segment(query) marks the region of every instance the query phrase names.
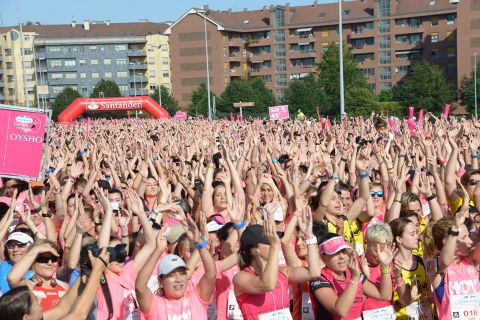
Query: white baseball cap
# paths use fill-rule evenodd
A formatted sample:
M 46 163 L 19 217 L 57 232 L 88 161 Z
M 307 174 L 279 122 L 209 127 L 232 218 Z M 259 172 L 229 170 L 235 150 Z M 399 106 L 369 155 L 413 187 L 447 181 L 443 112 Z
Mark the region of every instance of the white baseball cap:
M 207 223 L 207 229 L 209 233 L 211 232 L 215 232 L 222 228 L 223 226 L 223 225 L 218 223 L 214 220 L 213 220 Z
M 27 243 L 32 244 L 34 243 L 34 239 L 33 241 L 32 237 L 25 233 L 21 232 L 14 232 L 10 234 L 6 242 L 7 243 L 10 241 L 16 241 L 20 243 Z
M 158 275 L 166 275 L 178 268 L 183 268 L 187 269 L 187 267 L 183 259 L 177 255 L 171 254 L 166 256 L 160 261 L 157 270 Z

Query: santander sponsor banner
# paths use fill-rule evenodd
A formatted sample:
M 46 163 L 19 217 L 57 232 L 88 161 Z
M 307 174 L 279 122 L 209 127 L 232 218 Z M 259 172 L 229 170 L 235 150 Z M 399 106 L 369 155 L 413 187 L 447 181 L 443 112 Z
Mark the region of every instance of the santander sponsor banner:
M 289 118 L 289 114 L 288 105 L 283 105 L 281 106 L 277 106 L 269 107 L 269 112 L 270 120 L 280 120 L 287 119 Z
M 85 99 L 83 103 L 85 107 L 85 111 L 89 112 L 102 111 L 111 111 L 134 110 L 140 110 L 143 108 L 142 104 L 143 102 L 141 98 L 139 99 L 135 97 L 130 97 L 126 98 L 118 98 L 110 99 L 106 98 L 102 99 L 103 98 L 97 99 L 99 98 L 93 99 Z
M 19 177 L 25 179 L 35 179 L 41 177 L 42 161 L 44 154 L 45 140 L 48 132 L 49 114 L 35 109 L 28 109 L 20 107 L 0 105 L 0 176 Z
M 175 115 L 175 119 L 178 120 L 187 120 L 187 114 L 186 112 L 178 111 L 177 111 Z

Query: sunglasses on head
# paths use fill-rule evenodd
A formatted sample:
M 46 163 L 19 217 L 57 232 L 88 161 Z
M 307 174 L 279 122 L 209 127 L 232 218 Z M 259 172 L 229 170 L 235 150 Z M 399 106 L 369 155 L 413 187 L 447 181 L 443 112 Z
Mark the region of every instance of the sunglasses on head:
M 6 247 L 9 249 L 12 249 L 16 247 L 19 248 L 23 248 L 27 247 L 28 243 L 22 243 L 14 241 L 11 241 L 6 243 Z
M 472 186 L 477 185 L 480 181 L 480 180 L 470 179 L 469 181 L 468 179 L 468 184 Z
M 58 261 L 58 257 L 51 255 L 43 255 L 39 256 L 38 256 L 35 261 L 37 263 L 43 263 L 45 264 L 49 262 L 50 260 L 53 264 L 54 263 Z
M 376 197 L 382 198 L 384 196 L 384 192 L 382 191 L 375 192 L 371 191 L 370 193 L 371 197 L 373 197 L 378 196 Z

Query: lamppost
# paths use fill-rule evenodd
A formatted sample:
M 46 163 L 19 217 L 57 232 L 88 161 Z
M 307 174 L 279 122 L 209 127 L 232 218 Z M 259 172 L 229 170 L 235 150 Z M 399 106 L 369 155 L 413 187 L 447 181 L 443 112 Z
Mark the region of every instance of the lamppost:
M 207 96 L 208 106 L 208 119 L 211 120 L 212 118 L 211 107 L 210 86 L 209 65 L 208 45 L 207 32 L 206 16 L 207 12 L 206 10 L 197 10 L 197 13 L 203 14 L 204 24 L 204 30 L 205 46 L 206 62 L 207 82 L 207 90 L 208 98 Z
M 134 90 L 134 96 L 137 96 L 136 83 L 135 65 L 137 63 L 131 62 L 128 64 L 131 65 L 133 68 L 133 74 Z
M 477 58 L 477 54 L 475 51 L 474 56 L 474 99 L 475 113 L 475 117 L 476 119 L 478 115 L 477 113 L 478 109 L 477 98 Z
M 162 106 L 161 87 L 161 81 L 163 77 L 162 75 L 161 77 L 161 49 L 163 45 L 161 43 L 157 48 L 158 55 L 157 59 L 158 63 L 158 78 L 159 82 L 157 86 L 158 87 L 159 101 L 159 105 Z
M 21 40 L 21 52 L 22 62 L 23 76 L 23 80 L 25 99 L 26 106 L 27 108 L 30 106 L 28 94 L 28 91 L 26 83 L 26 72 L 25 61 L 24 42 L 24 38 L 22 24 L 20 14 L 20 9 L 19 0 L 17 0 L 17 12 L 19 23 L 20 34 Z
M 340 118 L 341 120 L 345 113 L 344 94 L 344 84 L 343 63 L 343 28 L 342 23 L 343 25 L 342 17 L 343 13 L 342 8 L 342 0 L 339 0 L 338 10 L 339 12 L 339 62 L 340 84 Z

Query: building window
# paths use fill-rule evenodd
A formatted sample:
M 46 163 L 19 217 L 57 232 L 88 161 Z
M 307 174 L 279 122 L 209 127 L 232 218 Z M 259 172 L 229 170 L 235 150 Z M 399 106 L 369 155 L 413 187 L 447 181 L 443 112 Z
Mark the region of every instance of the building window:
M 405 66 L 400 66 L 396 67 L 396 73 L 399 74 L 407 74 L 410 68 L 411 67 L 407 65 Z
M 14 95 L 15 93 L 15 88 L 8 88 L 8 94 L 10 95 Z
M 329 36 L 329 32 L 328 29 L 324 28 L 325 29 L 322 29 L 321 33 L 321 37 L 327 37 Z
M 84 96 L 85 95 L 88 93 L 88 88 L 86 86 L 82 86 L 81 88 L 81 92 Z
M 275 42 L 284 42 L 285 40 L 285 31 L 283 30 L 275 30 L 275 34 L 274 39 Z
M 438 42 L 438 38 L 439 34 L 437 33 L 431 33 L 430 37 L 431 41 L 431 43 L 436 43 Z
M 391 36 L 389 35 L 383 35 L 378 37 L 379 47 L 379 49 L 390 49 L 391 47 Z
M 79 65 L 82 66 L 86 64 L 86 61 L 84 59 L 80 59 L 79 61 Z
M 117 77 L 120 78 L 124 78 L 128 77 L 128 72 L 124 71 L 121 71 L 117 72 Z
M 111 65 L 111 59 L 104 59 L 104 65 Z
M 446 34 L 446 40 L 449 41 L 455 41 L 456 39 L 456 31 L 448 31 Z
M 64 89 L 64 87 L 62 86 L 55 86 L 52 88 L 52 92 L 55 94 L 57 94 L 63 91 Z
M 280 87 L 284 87 L 287 86 L 287 79 L 285 74 L 278 74 L 280 75 L 276 75 L 275 80 L 276 78 L 276 86 Z
M 60 60 L 52 60 L 50 64 L 51 67 L 53 68 L 57 67 L 61 67 L 62 65 L 62 61 Z
M 450 62 L 447 66 L 447 74 L 450 75 L 454 75 L 456 72 L 456 68 L 455 64 L 451 63 Z
M 153 57 L 149 57 L 148 60 L 148 64 L 155 64 L 155 58 Z
M 32 54 L 32 50 L 30 48 L 26 48 L 25 50 L 24 48 L 24 55 L 28 55 Z
M 285 89 L 276 89 L 276 96 L 278 100 L 282 100 L 284 98 L 285 94 Z
M 451 14 L 447 15 L 447 25 L 451 25 L 455 23 L 456 17 L 456 15 L 454 14 Z
M 97 65 L 98 63 L 98 59 L 91 59 L 90 63 L 92 64 L 90 65 Z
M 61 73 L 52 73 L 51 75 L 51 79 L 54 80 L 62 79 L 63 78 L 63 74 Z
M 391 62 L 391 52 L 389 51 L 380 51 L 379 54 L 379 63 L 382 64 L 390 64 Z
M 92 79 L 96 79 L 99 78 L 99 73 L 97 72 L 93 72 L 91 75 Z
M 437 26 L 438 24 L 438 17 L 432 17 L 431 20 L 431 25 L 433 26 Z
M 120 91 L 125 92 L 127 92 L 129 90 L 129 86 L 127 85 L 120 85 L 119 87 Z
M 365 46 L 373 45 L 374 43 L 374 38 L 372 37 L 373 38 L 355 39 L 353 42 L 355 48 L 360 49 L 364 47 Z
M 455 48 L 450 47 L 450 48 L 447 49 L 447 57 L 451 58 L 456 56 Z
M 363 76 L 368 77 L 375 76 L 375 68 L 366 68 L 362 69 Z
M 28 81 L 33 81 L 33 75 L 32 74 L 28 74 L 26 75 L 25 76 L 25 80 Z
M 409 24 L 408 23 L 407 19 L 397 19 L 396 22 L 396 26 L 399 27 L 405 27 Z
M 60 52 L 61 50 L 61 48 L 59 47 L 50 47 L 49 50 L 51 52 Z
M 392 83 L 390 82 L 381 82 L 380 85 L 380 91 L 389 90 L 392 88 Z
M 374 54 L 372 53 L 367 53 L 365 54 L 360 54 L 354 55 L 355 61 L 360 64 L 364 62 L 364 61 L 373 60 L 374 60 Z
M 437 49 L 432 49 L 431 52 L 431 59 L 433 60 L 437 60 L 439 57 L 439 50 Z
M 32 61 L 25 61 L 24 65 L 26 69 L 27 68 L 31 68 L 32 66 Z
M 378 25 L 379 33 L 389 33 L 390 31 L 390 20 L 382 20 L 378 22 Z
M 97 46 L 90 46 L 89 50 L 90 48 L 90 51 L 95 52 L 99 51 L 98 50 Z
M 264 82 L 267 83 L 271 83 L 272 81 L 272 75 L 262 75 L 261 77 Z
M 77 74 L 75 73 L 66 73 L 65 76 L 66 79 L 75 79 L 77 78 Z
M 127 60 L 125 59 L 116 59 L 116 64 L 119 65 L 125 65 L 127 64 Z
M 390 15 L 390 0 L 378 0 L 378 16 L 381 17 L 389 17 Z
M 274 10 L 273 15 L 273 25 L 276 27 L 280 27 L 284 26 L 284 13 L 283 9 L 279 8 L 278 8 Z
M 65 66 L 68 67 L 74 66 L 76 65 L 76 61 L 74 60 L 65 60 Z
M 13 63 L 11 62 L 7 62 L 6 64 L 6 68 L 9 69 L 13 69 Z
M 169 76 L 169 71 L 167 70 L 163 70 L 162 76 L 165 78 L 168 78 Z
M 321 47 L 322 45 L 322 51 L 326 51 L 328 49 L 329 45 L 329 43 L 327 42 L 322 42 Z
M 411 18 L 409 21 L 409 26 L 413 28 L 419 28 L 421 24 L 421 20 L 417 18 Z
M 286 54 L 285 45 L 281 44 L 275 44 L 274 47 L 274 53 L 275 57 L 284 57 Z
M 126 45 L 115 45 L 115 51 L 125 51 L 126 49 Z
M 155 70 L 150 70 L 149 73 L 149 77 L 155 77 Z
M 169 63 L 169 58 L 167 57 L 162 57 L 162 64 L 164 65 L 168 65 Z
M 7 82 L 9 82 L 10 83 L 15 81 L 15 79 L 13 75 L 8 75 L 7 78 Z
M 380 67 L 379 70 L 379 74 L 380 80 L 391 80 L 391 68 L 387 67 Z
M 86 79 L 87 78 L 86 73 L 80 73 L 80 78 L 82 79 Z
M 275 68 L 276 72 L 285 72 L 286 70 L 286 60 L 284 59 L 275 59 Z
M 112 78 L 112 72 L 105 72 L 104 75 L 105 78 Z

